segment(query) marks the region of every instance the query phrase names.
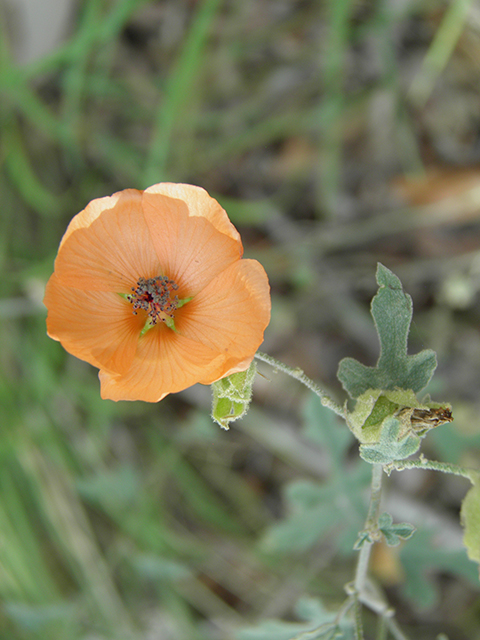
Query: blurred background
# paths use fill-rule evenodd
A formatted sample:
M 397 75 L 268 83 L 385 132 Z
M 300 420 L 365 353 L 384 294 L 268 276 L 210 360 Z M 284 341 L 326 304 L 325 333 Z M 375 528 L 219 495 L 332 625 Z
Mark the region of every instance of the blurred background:
M 70 219 L 93 198 L 166 180 L 200 185 L 221 202 L 242 234 L 246 256 L 261 260 L 271 280 L 274 312 L 261 349 L 304 371 L 343 401 L 345 396 L 335 378 L 339 360 L 348 354 L 372 366 L 378 357 L 378 344 L 369 310 L 378 260 L 396 272 L 413 298 L 415 312 L 409 352 L 435 348 L 440 366 L 429 389 L 434 400 L 452 402 L 455 421 L 430 433 L 422 448 L 429 457 L 480 468 L 480 5 L 471 0 L 0 0 L 0 297 L 0 639 L 286 640 L 339 607 L 354 569 L 352 545 L 365 519 L 370 472 L 342 424 L 322 409 L 297 382 L 261 363 L 249 416 L 224 433 L 209 420 L 210 390 L 199 385 L 154 405 L 100 400 L 97 371 L 67 354 L 46 335 L 43 293 L 61 237 Z M 371 568 L 394 608 L 407 638 L 429 640 L 443 632 L 452 640 L 480 639 L 479 569 L 465 557 L 458 507 L 469 485 L 466 480 L 410 470 L 387 479 L 384 506 L 397 521 L 411 521 L 419 530 L 405 547 L 376 548 Z M 374 635 L 375 621 L 367 615 L 366 632 Z

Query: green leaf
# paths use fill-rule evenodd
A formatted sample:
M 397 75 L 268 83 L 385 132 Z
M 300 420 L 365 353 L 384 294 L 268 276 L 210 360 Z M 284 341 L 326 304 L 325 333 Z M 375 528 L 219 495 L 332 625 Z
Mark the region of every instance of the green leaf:
M 286 622 L 279 620 L 267 620 L 262 622 L 257 626 L 237 632 L 235 640 L 333 640 L 337 638 L 351 638 L 351 622 L 347 619 L 343 619 L 340 625 L 333 621 L 334 615 L 325 609 L 318 599 L 302 598 L 295 607 L 296 616 L 305 622 Z
M 213 395 L 212 406 L 212 418 L 216 422 L 223 428 L 228 430 L 230 423 L 244 416 L 248 409 L 252 396 L 252 388 L 256 373 L 256 365 L 253 360 L 249 368 L 245 371 L 236 373 L 221 379 L 211 385 Z
M 374 542 L 371 537 L 370 533 L 366 530 L 364 530 L 358 533 L 360 534 L 354 544 L 353 548 L 356 552 L 357 551 L 361 549 L 365 543 L 370 543 Z
M 400 557 L 406 576 L 403 589 L 406 595 L 420 608 L 433 607 L 438 601 L 439 595 L 435 573 L 445 572 L 465 578 L 476 588 L 478 587 L 478 567 L 469 561 L 463 549 L 450 549 L 439 547 L 436 538 L 436 532 L 420 528 L 409 542 L 401 548 Z
M 281 553 L 305 551 L 319 542 L 327 531 L 344 524 L 344 516 L 334 502 L 335 496 L 329 486 L 324 487 L 305 481 L 299 481 L 288 486 L 286 492 L 286 498 L 289 514 L 285 519 L 269 528 L 262 541 L 262 547 L 265 551 Z
M 432 350 L 424 350 L 415 355 L 407 355 L 407 344 L 412 314 L 412 304 L 411 297 L 404 293 L 400 280 L 389 269 L 378 263 L 376 277 L 379 289 L 372 301 L 371 310 L 380 342 L 380 355 L 375 367 L 368 367 L 351 358 L 345 358 L 340 363 L 337 375 L 344 388 L 352 398 L 357 398 L 369 389 L 393 390 L 397 388 L 418 392 L 428 384 L 436 367 L 436 356 Z
M 336 549 L 341 553 L 350 554 L 355 540 L 355 534 L 362 526 L 366 517 L 365 490 L 371 479 L 371 472 L 368 466 L 357 460 L 356 464 L 346 463 L 347 451 L 352 439 L 351 433 L 340 424 L 335 415 L 323 406 L 318 398 L 312 394 L 307 400 L 303 411 L 304 420 L 303 433 L 313 444 L 321 447 L 328 458 L 325 462 L 325 469 L 331 469 L 324 482 L 300 481 L 291 482 L 285 489 L 286 515 L 281 521 L 269 528 L 262 541 L 262 546 L 265 551 L 279 553 L 304 552 L 316 545 L 334 528 Z
M 383 533 L 386 542 L 388 546 L 397 546 L 401 540 L 407 540 L 412 536 L 416 529 L 413 525 L 406 523 L 393 524 L 393 520 L 391 515 L 385 512 L 380 515 L 378 523 L 380 531 Z
M 344 457 L 347 449 L 350 445 L 352 441 L 352 436 L 349 430 L 345 429 L 345 424 L 329 409 L 322 404 L 318 396 L 313 394 L 309 394 L 303 410 L 304 424 L 303 433 L 309 440 L 323 448 L 327 448 L 332 458 L 333 465 L 343 465 Z
M 469 490 L 462 503 L 461 512 L 461 518 L 465 533 L 463 541 L 468 553 L 468 557 L 475 562 L 480 563 L 480 484 L 477 483 Z
M 344 552 L 351 551 L 354 539 L 346 541 L 345 532 L 358 531 L 365 519 L 366 509 L 364 498 L 364 491 L 370 479 L 367 466 L 360 463 L 350 469 L 343 468 L 343 475 L 336 474 L 323 484 L 319 484 L 308 481 L 297 481 L 288 485 L 285 492 L 285 497 L 288 515 L 278 523 L 269 528 L 262 541 L 264 551 L 281 553 L 306 551 L 319 543 L 326 534 L 334 528 L 336 532 L 335 542 Z

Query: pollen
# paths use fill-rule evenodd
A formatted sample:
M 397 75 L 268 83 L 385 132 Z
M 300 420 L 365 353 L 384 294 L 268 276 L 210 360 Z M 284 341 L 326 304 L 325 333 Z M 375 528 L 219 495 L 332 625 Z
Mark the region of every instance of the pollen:
M 174 292 L 179 289 L 177 284 L 166 276 L 158 276 L 156 277 L 147 279 L 142 277 L 137 281 L 137 286 L 132 288 L 132 293 L 126 296 L 127 300 L 133 305 L 133 312 L 136 316 L 138 309 L 143 309 L 148 313 L 150 326 L 163 322 L 170 324 L 174 317 L 175 312 L 179 305 L 178 297 Z

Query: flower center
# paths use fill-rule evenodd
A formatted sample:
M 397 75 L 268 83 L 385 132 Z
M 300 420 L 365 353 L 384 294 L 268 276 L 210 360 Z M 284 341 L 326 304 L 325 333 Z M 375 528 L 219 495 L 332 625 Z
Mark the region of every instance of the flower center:
M 143 309 L 148 313 L 148 317 L 146 328 L 150 328 L 161 321 L 166 323 L 169 327 L 173 326 L 173 320 L 175 312 L 179 305 L 178 296 L 173 293 L 178 289 L 178 285 L 172 280 L 165 276 L 156 276 L 158 277 L 148 279 L 141 277 L 137 282 L 136 288 L 132 287 L 133 293 L 126 295 L 126 299 L 132 304 L 135 316 L 138 309 Z

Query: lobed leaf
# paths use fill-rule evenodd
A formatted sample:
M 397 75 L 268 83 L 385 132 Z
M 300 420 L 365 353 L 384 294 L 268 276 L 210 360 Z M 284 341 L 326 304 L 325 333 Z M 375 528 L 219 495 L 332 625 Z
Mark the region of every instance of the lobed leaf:
M 379 289 L 372 301 L 371 310 L 380 343 L 380 355 L 375 367 L 369 367 L 351 358 L 345 358 L 340 362 L 337 375 L 344 388 L 355 399 L 370 389 L 392 390 L 397 389 L 410 389 L 416 393 L 425 387 L 430 380 L 436 367 L 436 355 L 431 349 L 424 350 L 415 355 L 407 355 L 407 344 L 412 314 L 412 304 L 411 297 L 404 293 L 400 280 L 387 268 L 378 262 L 376 277 Z
M 408 523 L 403 523 L 393 524 L 393 520 L 391 515 L 385 512 L 380 515 L 379 520 L 379 530 L 383 533 L 387 546 L 397 546 L 403 540 L 409 539 L 415 531 L 415 527 Z

